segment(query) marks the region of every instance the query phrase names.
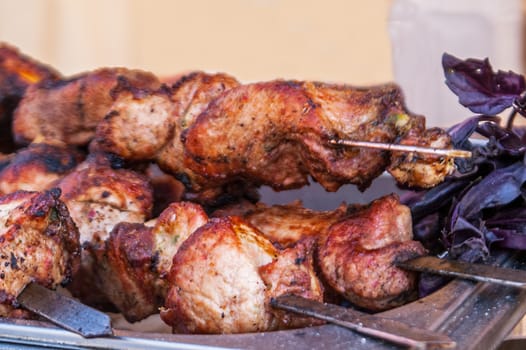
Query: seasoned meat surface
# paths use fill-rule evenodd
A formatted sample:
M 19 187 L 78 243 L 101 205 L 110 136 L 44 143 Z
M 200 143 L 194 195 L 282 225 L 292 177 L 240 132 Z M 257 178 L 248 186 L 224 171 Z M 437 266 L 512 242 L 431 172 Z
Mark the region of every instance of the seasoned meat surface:
M 167 146 L 162 149 L 156 157 L 157 161 L 162 168 L 174 174 L 184 181 L 194 183 L 194 178 L 201 176 L 189 170 L 185 164 L 185 150 L 181 139 L 181 135 L 194 124 L 196 119 L 208 106 L 211 102 L 225 92 L 240 85 L 238 81 L 232 77 L 228 75 L 220 73 L 214 74 L 209 74 L 201 72 L 194 72 L 179 79 L 172 87 L 172 97 L 175 104 L 175 117 L 174 134 Z
M 347 215 L 347 206 L 343 204 L 333 211 L 316 211 L 303 207 L 300 202 L 297 202 L 286 205 L 278 205 L 268 206 L 258 203 L 254 209 L 244 214 L 243 218 L 252 225 L 257 228 L 270 240 L 283 246 L 288 246 L 293 245 L 305 237 L 315 237 L 327 231 L 330 226 Z
M 454 158 L 432 156 L 434 155 L 419 154 L 412 152 L 393 152 L 391 156 L 391 163 L 387 170 L 400 183 L 411 187 L 430 188 L 441 182 L 454 168 Z M 399 143 L 403 145 L 428 147 L 441 149 L 450 147 L 450 140 L 442 130 L 438 128 L 431 128 L 420 133 L 410 130 Z
M 138 70 L 130 70 L 123 68 L 104 68 L 90 72 L 83 73 L 66 79 L 50 81 L 45 81 L 28 87 L 14 114 L 13 125 L 13 130 L 15 141 L 20 144 L 28 144 L 40 136 L 49 139 L 56 139 L 71 145 L 85 145 L 93 138 L 97 124 L 106 116 L 113 101 L 111 94 L 113 89 L 118 89 L 120 84 L 136 86 L 140 88 L 156 88 L 160 86 L 158 79 L 151 73 Z
M 199 205 L 187 202 L 173 203 L 163 211 L 157 219 L 144 224 L 123 222 L 116 225 L 112 231 L 106 243 L 104 251 L 100 250 L 96 253 L 96 263 L 98 275 L 97 281 L 99 289 L 117 308 L 129 322 L 135 322 L 157 312 L 163 304 L 169 288 L 167 279 L 172 265 L 172 259 L 183 242 L 198 228 L 207 222 L 208 217 Z
M 259 267 L 272 262 L 277 255 L 277 251 L 270 242 L 255 232 L 253 228 L 245 224 L 241 220 L 229 218 L 213 219 L 192 234 L 183 244 L 175 256 L 169 279 L 171 286 L 165 304 L 165 309 L 161 310 L 161 318 L 172 327 L 175 332 L 189 333 L 236 333 L 262 331 L 267 329 L 271 317 L 266 310 L 266 286 L 258 272 Z
M 324 289 L 322 284 L 315 272 L 314 268 L 313 255 L 316 244 L 316 239 L 312 237 L 300 240 L 293 245 L 280 252 L 278 256 L 273 262 L 263 266 L 258 270 L 267 287 L 267 308 L 269 313 L 273 315 L 269 329 L 285 329 L 310 326 L 323 323 L 318 320 L 302 317 L 270 307 L 270 298 L 274 298 L 279 296 L 292 294 L 316 301 L 323 301 Z
M 16 297 L 28 283 L 33 281 L 49 288 L 54 288 L 69 281 L 78 267 L 80 251 L 78 230 L 69 215 L 66 207 L 59 199 L 60 191 L 55 189 L 47 192 L 33 192 L 19 191 L 0 197 L 0 299 L 0 316 L 4 317 L 15 316 L 20 312 L 15 311 Z
M 247 189 L 265 184 L 279 190 L 301 187 L 307 184 L 310 176 L 329 191 L 335 191 L 343 184 L 352 183 L 364 189 L 381 173 L 392 164 L 392 172 L 400 183 L 418 187 L 429 187 L 442 181 L 455 168 L 451 159 L 429 156 L 408 158 L 403 154 L 374 149 L 334 146 L 329 141 L 333 139 L 347 139 L 388 143 L 417 144 L 421 146 L 439 145 L 445 148 L 451 147 L 449 137 L 445 131 L 438 129 L 426 131 L 423 117 L 413 115 L 406 110 L 400 89 L 392 83 L 363 89 L 345 85 L 280 80 L 242 85 L 227 75 L 217 74 L 194 73 L 180 79 L 171 89 L 165 88 L 153 91 L 130 89 L 120 91 L 107 117 L 99 125 L 90 149 L 114 153 L 126 159 L 136 161 L 153 160 L 165 171 L 172 174 L 184 184 L 190 192 L 202 193 L 202 198 L 212 199 L 241 182 Z
M 373 201 L 368 207 L 354 213 L 347 218 L 331 226 L 318 242 L 318 253 L 319 265 L 324 279 L 333 288 L 354 304 L 367 309 L 378 311 L 401 305 L 409 300 L 415 298 L 416 274 L 394 266 L 395 261 L 423 255 L 427 252 L 420 243 L 412 239 L 411 215 L 408 207 L 401 205 L 395 195 L 390 195 Z
M 135 161 L 152 159 L 169 141 L 173 137 L 175 121 L 174 116 L 175 107 L 169 90 L 164 86 L 158 90 L 154 89 L 139 89 L 129 86 L 120 86 L 114 95 L 115 99 L 111 105 L 105 118 L 98 124 L 94 141 L 90 145 L 90 151 L 110 152 L 126 159 Z
M 13 112 L 24 95 L 27 88 L 32 85 L 44 81 L 51 81 L 59 79 L 60 75 L 56 70 L 29 57 L 22 53 L 16 48 L 5 43 L 0 43 L 0 152 L 13 152 L 16 148 L 11 131 Z
M 268 305 L 270 298 L 287 293 L 296 293 L 318 299 L 321 298 L 321 287 L 315 276 L 307 246 L 299 246 L 297 251 L 288 251 L 282 255 L 276 248 L 255 229 L 237 217 L 213 218 L 192 234 L 182 245 L 175 256 L 169 278 L 170 288 L 165 304 L 165 308 L 161 310 L 161 318 L 177 332 L 204 333 L 235 333 L 273 330 L 284 326 L 299 325 L 291 320 L 278 320 L 274 317 L 281 314 L 270 311 Z M 303 325 L 310 324 L 311 320 L 304 320 Z M 296 263 L 290 264 L 293 258 Z
M 384 85 L 365 89 L 319 83 L 287 81 L 272 81 L 239 86 L 229 90 L 213 101 L 183 135 L 185 149 L 187 157 L 185 164 L 191 170 L 205 177 L 208 182 L 215 183 L 239 177 L 257 184 L 266 184 L 278 190 L 300 187 L 307 184 L 309 174 L 328 191 L 336 191 L 343 183 L 353 183 L 364 189 L 389 165 L 389 152 L 362 148 L 342 148 L 329 145 L 329 139 L 336 138 L 392 143 L 396 143 L 411 129 L 417 134 L 425 131 L 423 117 L 412 116 L 404 109 L 401 91 L 394 85 Z M 448 135 L 443 131 L 442 138 L 449 144 Z
M 5 166 L 0 169 L 0 194 L 7 194 L 18 190 L 37 191 L 42 191 L 50 188 L 64 176 L 75 168 L 84 158 L 83 153 L 74 148 L 58 142 L 37 142 L 31 144 L 27 147 L 19 150 L 12 156 Z
M 96 284 L 92 279 L 98 274 L 94 270 L 92 252 L 104 248 L 105 241 L 109 236 L 114 226 L 121 222 L 135 222 L 142 223 L 151 216 L 153 191 L 146 177 L 134 171 L 126 169 L 113 169 L 110 164 L 103 163 L 104 158 L 93 155 L 66 176 L 57 185 L 62 191 L 61 198 L 67 206 L 72 218 L 79 229 L 82 248 L 81 268 L 75 276 L 69 288 L 72 293 L 86 303 L 96 306 L 106 304 L 100 300 L 101 295 L 96 293 Z M 91 288 L 85 288 L 88 284 Z
M 172 174 L 187 185 L 194 182 L 194 178 L 200 176 L 190 171 L 184 164 L 184 149 L 181 139 L 181 134 L 192 125 L 199 114 L 207 108 L 208 104 L 225 91 L 240 85 L 235 79 L 223 73 L 211 74 L 200 72 L 193 72 L 180 78 L 169 88 L 164 86 L 158 90 L 137 89 L 132 87 L 120 89 L 115 95 L 115 100 L 108 115 L 98 126 L 96 136 L 90 147 L 91 150 L 97 150 L 114 153 L 126 159 L 136 160 L 155 160 L 163 170 Z

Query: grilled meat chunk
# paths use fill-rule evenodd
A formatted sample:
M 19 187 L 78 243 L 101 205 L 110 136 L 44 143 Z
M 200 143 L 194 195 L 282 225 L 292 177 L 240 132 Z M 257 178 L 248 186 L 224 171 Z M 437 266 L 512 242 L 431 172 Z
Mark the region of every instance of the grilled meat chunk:
M 169 288 L 167 278 L 171 268 L 173 257 L 185 239 L 198 228 L 207 222 L 208 217 L 199 205 L 187 202 L 181 202 L 172 204 L 162 212 L 159 218 L 145 224 L 121 222 L 115 226 L 106 242 L 105 251 L 99 250 L 95 256 L 98 276 L 97 281 L 99 288 L 106 297 L 129 322 L 135 322 L 157 312 L 163 304 Z
M 348 86 L 306 82 L 273 81 L 269 82 L 244 85 L 229 90 L 214 100 L 189 129 L 182 135 L 186 154 L 185 164 L 190 170 L 203 176 L 207 181 L 196 184 L 203 187 L 240 177 L 257 185 L 266 184 L 277 190 L 296 188 L 307 184 L 309 174 L 328 191 L 336 191 L 342 184 L 352 183 L 363 189 L 389 165 L 389 152 L 362 148 L 342 148 L 329 145 L 329 139 L 338 138 L 393 143 L 401 142 L 410 131 L 421 135 L 425 130 L 423 117 L 410 115 L 405 109 L 400 89 L 394 85 L 385 85 L 364 89 L 353 88 Z M 420 186 L 418 168 L 414 168 L 409 176 L 414 185 Z M 437 132 L 449 148 L 449 136 L 443 131 Z M 453 171 L 453 163 L 449 162 L 449 171 Z
M 269 206 L 259 203 L 254 208 L 243 215 L 244 220 L 260 230 L 268 239 L 285 247 L 293 245 L 305 237 L 317 237 L 328 230 L 331 225 L 347 216 L 348 209 L 347 205 L 343 204 L 333 211 L 316 211 L 303 207 L 300 202 L 295 202 L 287 205 L 277 205 Z
M 397 196 L 391 195 L 373 201 L 369 206 L 352 214 L 347 218 L 332 225 L 326 233 L 321 236 L 318 242 L 318 261 L 323 278 L 330 286 L 354 304 L 367 309 L 376 311 L 398 306 L 416 297 L 416 274 L 394 266 L 394 262 L 399 259 L 406 259 L 426 254 L 426 249 L 418 242 L 412 240 L 412 232 L 411 219 L 409 208 L 399 203 Z
M 121 222 L 137 222 L 142 223 L 150 217 L 151 213 L 153 196 L 152 189 L 146 177 L 134 171 L 125 169 L 114 169 L 108 164 L 104 163 L 104 157 L 93 155 L 88 159 L 79 165 L 76 170 L 70 173 L 59 182 L 58 186 L 62 191 L 61 198 L 67 206 L 72 218 L 79 229 L 82 247 L 81 266 L 78 273 L 74 276 L 73 282 L 69 287 L 70 291 L 85 303 L 95 306 L 106 307 L 107 303 L 100 293 L 96 293 L 95 280 L 98 273 L 94 270 L 92 252 L 104 248 L 105 242 L 114 226 Z M 86 288 L 89 284 L 90 288 Z
M 172 98 L 175 104 L 175 122 L 174 133 L 166 147 L 162 148 L 156 157 L 157 161 L 162 168 L 174 174 L 187 184 L 195 182 L 195 178 L 201 176 L 189 170 L 185 164 L 185 150 L 181 139 L 181 135 L 194 124 L 196 119 L 209 105 L 215 99 L 225 92 L 240 85 L 238 81 L 232 77 L 228 75 L 220 73 L 216 74 L 208 74 L 201 72 L 195 72 L 188 75 L 184 76 L 172 86 Z
M 97 124 L 106 116 L 113 101 L 111 94 L 113 89 L 118 89 L 120 84 L 131 85 L 141 88 L 158 88 L 160 84 L 157 78 L 152 74 L 147 72 L 122 68 L 104 68 L 80 74 L 66 79 L 47 81 L 32 85 L 28 88 L 14 113 L 13 122 L 13 128 L 14 138 L 17 143 L 24 145 L 30 143 L 40 136 L 49 139 L 56 139 L 71 145 L 86 145 L 93 137 Z
M 319 301 L 323 301 L 324 289 L 322 284 L 317 276 L 313 267 L 314 265 L 313 256 L 316 245 L 316 239 L 312 237 L 300 240 L 293 245 L 281 251 L 278 256 L 273 262 L 263 266 L 259 269 L 259 273 L 267 288 L 267 295 L 271 298 L 277 297 L 283 295 L 293 294 L 309 299 Z M 268 328 L 272 330 L 279 329 L 286 329 L 310 326 L 322 323 L 318 320 L 302 317 L 286 312 L 272 308 L 267 304 L 267 312 L 272 314 L 271 323 Z
M 42 81 L 50 81 L 58 79 L 61 75 L 52 68 L 37 61 L 23 54 L 16 48 L 5 43 L 0 43 L 0 152 L 12 152 L 16 149 L 11 132 L 12 118 L 12 114 L 14 110 L 23 96 L 28 86 L 35 84 Z
M 199 114 L 207 108 L 208 104 L 225 91 L 239 85 L 235 79 L 225 74 L 209 74 L 202 72 L 194 72 L 180 78 L 171 88 L 164 87 L 156 91 L 141 90 L 132 87 L 120 89 L 109 114 L 98 126 L 96 137 L 90 146 L 91 150 L 100 150 L 113 153 L 130 160 L 156 160 L 162 169 L 173 174 L 185 183 L 191 182 L 193 177 L 198 176 L 187 169 L 184 163 L 184 149 L 181 139 L 181 134 L 192 125 Z
M 171 88 L 164 86 L 159 90 L 138 89 L 132 86 L 119 88 L 115 95 L 115 100 L 108 115 L 98 125 L 95 138 L 90 145 L 90 150 L 113 153 L 127 160 L 136 162 L 150 160 L 156 162 L 162 170 L 174 176 L 189 189 L 200 176 L 186 167 L 184 149 L 181 139 L 181 134 L 192 125 L 199 114 L 207 108 L 208 104 L 225 91 L 239 85 L 235 79 L 225 74 L 209 74 L 201 72 L 194 72 L 180 78 Z M 216 206 L 247 193 L 251 195 L 255 192 L 244 183 L 238 182 L 234 184 L 211 186 L 197 195 L 191 195 L 190 200 L 204 204 Z
M 1 225 L 0 254 L 0 317 L 19 316 L 20 312 L 15 309 L 16 299 L 18 295 L 28 283 L 33 281 L 50 288 L 54 288 L 69 281 L 78 267 L 80 252 L 78 230 L 70 217 L 66 207 L 59 199 L 60 191 L 56 189 L 44 193 L 20 191 L 0 197 L 0 221 Z
M 391 163 L 387 170 L 400 183 L 411 187 L 430 188 L 443 181 L 444 178 L 451 173 L 454 167 L 452 158 L 422 154 L 418 154 L 413 152 L 393 152 L 391 156 Z M 437 128 L 433 128 L 420 132 L 411 129 L 400 142 L 400 144 L 412 146 L 420 146 L 434 148 L 450 148 L 450 141 L 449 137 L 445 137 L 444 131 Z
M 412 115 L 405 109 L 401 92 L 397 86 L 390 84 L 367 88 L 359 88 L 343 85 L 280 80 L 253 84 L 241 85 L 228 76 L 196 74 L 183 78 L 175 84 L 171 94 L 165 90 L 151 92 L 128 90 L 118 96 L 107 118 L 100 123 L 91 149 L 111 152 L 130 160 L 155 160 L 163 170 L 176 176 L 191 192 L 204 192 L 209 198 L 220 193 L 228 183 L 241 183 L 257 186 L 264 184 L 280 190 L 300 187 L 307 184 L 309 175 L 329 191 L 336 191 L 342 184 L 353 183 L 364 189 L 382 172 L 392 164 L 392 172 L 401 183 L 419 187 L 429 187 L 441 181 L 455 168 L 451 159 L 428 156 L 417 158 L 381 150 L 352 147 L 337 147 L 330 144 L 330 140 L 336 138 L 392 143 L 418 144 L 423 146 L 439 144 L 446 148 L 451 147 L 449 137 L 445 131 L 438 129 L 425 130 L 424 117 Z M 399 169 L 407 169 L 403 175 Z
M 295 293 L 321 300 L 321 287 L 314 274 L 308 255 L 311 250 L 302 245 L 294 252 L 289 251 L 283 255 L 254 228 L 237 217 L 213 218 L 196 231 L 184 242 L 175 255 L 169 279 L 171 287 L 166 300 L 165 307 L 161 312 L 161 318 L 177 332 L 206 333 L 235 333 L 273 330 L 283 326 L 298 326 L 301 322 L 277 320 L 275 317 L 281 314 L 269 311 L 269 299 L 287 293 Z M 304 320 L 303 325 L 310 324 L 310 320 Z
M 64 176 L 71 171 L 84 159 L 84 155 L 76 149 L 68 146 L 59 142 L 37 142 L 29 145 L 28 147 L 18 150 L 0 170 L 0 194 L 7 194 L 18 190 L 37 191 L 42 191 L 51 188 L 59 180 Z

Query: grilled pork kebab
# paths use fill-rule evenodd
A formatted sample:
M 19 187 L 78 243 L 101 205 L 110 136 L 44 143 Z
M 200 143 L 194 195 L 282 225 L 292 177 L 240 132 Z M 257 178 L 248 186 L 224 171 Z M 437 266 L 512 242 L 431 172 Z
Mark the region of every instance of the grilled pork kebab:
M 21 144 L 28 144 L 39 138 L 52 139 L 79 146 L 90 144 L 90 150 L 112 153 L 130 162 L 155 162 L 166 172 L 183 182 L 189 192 L 200 193 L 203 198 L 213 198 L 225 190 L 241 186 L 244 190 L 266 184 L 279 191 L 307 185 L 310 177 L 329 191 L 336 191 L 342 184 L 353 183 L 363 190 L 386 169 L 402 184 L 418 187 L 432 187 L 455 169 L 451 157 L 353 147 L 335 146 L 329 142 L 335 138 L 451 149 L 450 138 L 444 130 L 437 128 L 426 129 L 424 117 L 411 114 L 405 107 L 401 90 L 394 83 L 364 88 L 338 84 L 279 80 L 242 85 L 230 75 L 196 72 L 183 76 L 171 86 L 163 85 L 147 72 L 107 69 L 80 74 L 74 77 L 42 82 L 29 86 L 13 114 L 13 138 Z
M 343 85 L 282 80 L 242 85 L 236 84 L 232 77 L 222 74 L 195 73 L 182 78 L 169 89 L 151 91 L 124 84 L 115 91 L 115 101 L 105 118 L 98 124 L 91 148 L 113 153 L 130 160 L 154 160 L 166 171 L 175 175 L 192 191 L 202 191 L 238 181 L 259 185 L 268 185 L 277 190 L 297 188 L 307 184 L 309 175 L 329 191 L 335 191 L 343 184 L 352 183 L 364 189 L 387 168 L 400 183 L 420 187 L 430 187 L 442 181 L 454 168 L 452 158 L 351 147 L 345 148 L 332 146 L 329 141 L 333 139 L 348 139 L 444 148 L 450 148 L 450 138 L 445 131 L 437 128 L 425 129 L 425 118 L 411 114 L 405 109 L 401 91 L 397 86 L 390 84 L 367 88 L 359 88 Z

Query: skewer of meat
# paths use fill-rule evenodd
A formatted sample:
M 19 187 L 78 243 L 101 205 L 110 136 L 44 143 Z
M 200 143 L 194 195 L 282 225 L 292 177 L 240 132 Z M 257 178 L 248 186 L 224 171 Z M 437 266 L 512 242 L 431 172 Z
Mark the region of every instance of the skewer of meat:
M 439 129 L 425 129 L 423 117 L 411 115 L 405 108 L 400 90 L 394 85 L 359 88 L 343 85 L 281 80 L 242 85 L 229 75 L 197 72 L 184 76 L 170 87 L 162 86 L 151 73 L 114 68 L 97 70 L 54 82 L 45 82 L 29 87 L 16 111 L 13 127 L 15 138 L 19 143 L 27 143 L 40 136 L 56 138 L 69 144 L 84 145 L 94 137 L 91 148 L 113 153 L 132 161 L 155 161 L 166 171 L 176 176 L 191 191 L 200 193 L 202 198 L 214 198 L 243 184 L 244 189 L 265 184 L 279 190 L 299 187 L 308 183 L 309 176 L 330 191 L 335 191 L 344 183 L 354 183 L 363 189 L 386 168 L 403 184 L 419 187 L 429 187 L 441 181 L 454 169 L 451 156 L 425 156 L 365 148 L 339 148 L 330 144 L 336 139 L 390 143 L 447 149 L 451 146 L 447 134 Z
M 286 320 L 290 315 L 277 315 L 266 306 L 270 298 L 289 293 L 320 300 L 327 296 L 320 287 L 323 283 L 330 293 L 335 291 L 358 306 L 376 311 L 400 305 L 416 297 L 415 288 L 416 274 L 397 268 L 393 262 L 425 254 L 425 250 L 420 243 L 412 240 L 409 210 L 399 203 L 396 196 L 386 196 L 367 206 L 342 206 L 331 212 L 316 212 L 302 207 L 298 204 L 268 207 L 263 205 L 251 206 L 237 217 L 226 209 L 210 220 L 197 203 L 174 203 L 162 213 L 159 219 L 142 224 L 121 223 L 114 228 L 105 244 L 105 249 L 93 255 L 100 277 L 98 281 L 100 289 L 129 321 L 134 322 L 154 313 L 164 304 L 163 318 L 178 332 L 202 332 L 209 333 L 257 331 L 287 328 L 308 321 Z M 250 301 L 255 305 L 259 305 L 250 318 L 242 318 Z M 336 261 L 340 272 L 334 274 L 331 267 Z M 254 318 L 258 320 L 251 326 L 243 320 Z M 254 300 L 246 300 L 250 295 L 254 296 Z M 386 281 L 385 276 L 394 277 Z
M 425 129 L 424 118 L 410 114 L 405 108 L 400 88 L 390 84 L 367 88 L 357 88 L 344 85 L 291 81 L 274 81 L 242 85 L 219 83 L 230 80 L 227 76 L 198 74 L 181 79 L 172 95 L 169 90 L 153 91 L 122 88 L 105 119 L 99 124 L 91 149 L 107 151 L 133 161 L 155 160 L 164 171 L 174 175 L 184 183 L 190 191 L 199 192 L 213 191 L 229 183 L 242 183 L 257 186 L 264 184 L 280 190 L 300 187 L 307 184 L 310 176 L 327 190 L 335 191 L 344 183 L 354 183 L 364 190 L 372 180 L 386 169 L 401 183 L 418 187 L 430 187 L 440 182 L 454 169 L 453 157 L 445 155 L 423 155 L 419 153 L 392 152 L 360 147 L 338 147 L 330 143 L 335 139 L 346 139 L 445 149 L 451 148 L 450 139 L 446 132 L 437 128 Z M 175 106 L 182 96 L 174 97 L 188 84 L 205 96 L 195 104 L 191 98 L 182 109 Z M 212 89 L 207 82 L 211 79 L 217 81 L 217 89 Z

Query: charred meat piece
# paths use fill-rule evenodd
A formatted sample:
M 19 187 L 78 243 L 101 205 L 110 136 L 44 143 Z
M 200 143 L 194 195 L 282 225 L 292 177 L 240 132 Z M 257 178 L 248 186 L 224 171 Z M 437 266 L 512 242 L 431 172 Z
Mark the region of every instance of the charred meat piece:
M 79 236 L 78 230 L 69 215 L 67 208 L 59 199 L 60 191 L 56 189 L 44 193 L 20 191 L 0 197 L 0 226 L 1 230 L 0 249 L 0 316 L 4 317 L 19 316 L 21 312 L 16 310 L 16 299 L 18 295 L 28 283 L 33 281 L 49 288 L 54 288 L 68 282 L 77 269 L 80 257 Z
M 159 150 L 166 145 L 173 136 L 175 121 L 174 114 L 175 108 L 169 89 L 165 87 L 158 89 L 139 89 L 129 85 L 122 85 L 116 90 L 114 102 L 110 105 L 106 116 L 97 126 L 94 140 L 90 145 L 90 152 L 109 152 L 131 161 L 141 161 L 153 159 Z
M 329 140 L 334 138 L 391 143 L 399 143 L 410 131 L 418 135 L 425 132 L 424 118 L 412 115 L 405 109 L 400 89 L 394 85 L 385 85 L 363 89 L 348 86 L 306 82 L 286 81 L 272 81 L 261 83 L 243 85 L 229 90 L 213 101 L 188 130 L 182 135 L 186 154 L 185 165 L 192 171 L 201 175 L 207 180 L 197 186 L 205 187 L 240 177 L 257 185 L 266 184 L 277 190 L 296 188 L 307 184 L 309 174 L 328 191 L 335 191 L 343 184 L 352 183 L 363 189 L 369 186 L 372 180 L 383 172 L 390 164 L 390 153 L 385 151 L 361 148 L 342 148 L 329 145 Z M 416 167 L 409 175 L 414 186 L 420 185 Z M 440 137 L 449 148 L 450 138 L 445 131 L 438 131 Z M 453 165 L 450 161 L 449 171 L 453 171 Z M 442 181 L 441 177 L 434 181 Z
M 8 163 L 0 169 L 0 194 L 7 194 L 18 190 L 37 191 L 42 191 L 51 188 L 59 180 L 72 170 L 84 159 L 84 155 L 76 149 L 68 146 L 59 142 L 39 142 L 30 144 L 28 147 L 18 150 L 10 159 Z
M 382 150 L 353 147 L 338 147 L 330 144 L 331 139 L 347 139 L 388 143 L 417 144 L 421 146 L 439 145 L 450 149 L 450 139 L 445 131 L 438 129 L 425 130 L 425 118 L 410 114 L 405 107 L 401 91 L 396 85 L 390 84 L 366 88 L 359 88 L 343 85 L 281 80 L 243 85 L 224 75 L 209 76 L 198 74 L 185 77 L 175 84 L 171 94 L 165 90 L 150 92 L 124 91 L 116 100 L 107 119 L 99 124 L 92 149 L 111 152 L 130 160 L 155 160 L 163 170 L 176 176 L 192 192 L 206 193 L 209 198 L 222 192 L 227 184 L 244 182 L 246 187 L 268 185 L 279 191 L 307 185 L 309 175 L 329 191 L 335 191 L 343 184 L 352 183 L 364 189 L 380 174 L 392 164 L 392 172 L 400 183 L 420 187 L 429 187 L 439 182 L 455 168 L 451 159 L 428 156 L 419 158 Z
M 275 319 L 282 314 L 269 311 L 269 299 L 285 293 L 294 293 L 320 300 L 322 296 L 321 286 L 315 277 L 308 245 L 298 245 L 297 251 L 286 251 L 281 253 L 253 227 L 247 224 L 237 217 L 212 218 L 208 223 L 197 230 L 184 242 L 175 255 L 169 279 L 170 288 L 161 317 L 165 322 L 173 327 L 174 332 L 207 333 L 233 333 L 266 331 L 288 326 L 298 326 L 302 323 L 298 321 Z M 303 319 L 304 325 L 311 324 L 311 320 Z
M 184 199 L 185 189 L 183 184 L 172 176 L 162 171 L 155 163 L 151 163 L 145 171 L 145 175 L 148 177 L 153 189 L 154 198 L 153 203 L 152 216 L 156 217 L 172 203 L 181 201 Z
M 164 87 L 159 90 L 140 90 L 132 87 L 120 89 L 108 117 L 103 120 L 98 127 L 96 137 L 89 149 L 114 153 L 124 158 L 134 160 L 156 160 L 162 169 L 173 174 L 186 184 L 194 177 L 199 175 L 191 173 L 184 164 L 184 149 L 181 139 L 181 134 L 192 125 L 199 114 L 207 108 L 209 103 L 224 92 L 239 85 L 235 79 L 225 74 L 209 74 L 201 72 L 194 72 L 182 77 L 169 89 Z
M 163 87 L 157 90 L 140 89 L 122 86 L 115 95 L 115 101 L 109 113 L 98 125 L 95 138 L 90 145 L 90 150 L 108 152 L 115 154 L 129 161 L 137 162 L 151 160 L 157 163 L 162 170 L 174 176 L 187 188 L 191 188 L 200 175 L 189 170 L 185 165 L 185 154 L 180 135 L 192 125 L 199 114 L 206 109 L 209 103 L 226 91 L 239 85 L 235 79 L 225 74 L 209 74 L 201 72 L 194 72 L 180 78 L 171 88 Z M 226 184 L 219 183 L 195 194 L 188 193 L 186 199 L 210 206 L 218 206 L 234 199 L 247 195 L 252 198 L 255 191 L 251 185 L 239 181 Z
M 16 48 L 5 43 L 0 43 L 0 152 L 12 152 L 15 148 L 11 134 L 12 114 L 14 110 L 23 96 L 28 86 L 35 84 L 42 81 L 50 81 L 58 79 L 61 75 L 52 68 L 37 61 L 23 54 Z
M 306 237 L 317 237 L 328 230 L 331 225 L 347 216 L 348 209 L 347 205 L 343 204 L 333 211 L 316 211 L 303 207 L 300 202 L 295 202 L 287 205 L 280 205 L 268 206 L 258 203 L 253 210 L 247 212 L 242 216 L 246 221 L 258 229 L 271 241 L 285 247 L 296 244 L 300 240 Z
M 318 250 L 317 254 L 323 278 L 328 284 L 347 299 L 356 305 L 367 309 L 377 311 L 399 306 L 412 299 L 416 298 L 416 274 L 399 268 L 394 265 L 397 260 L 406 259 L 426 254 L 426 250 L 419 242 L 412 240 L 411 214 L 409 208 L 399 203 L 398 199 L 394 194 L 373 201 L 369 206 L 352 214 L 347 218 L 332 225 L 326 233 L 321 236 L 318 242 Z
M 138 321 L 152 314 L 157 313 L 163 304 L 169 288 L 168 277 L 172 264 L 173 257 L 183 242 L 198 228 L 207 222 L 208 217 L 199 205 L 187 202 L 172 203 L 158 218 L 144 224 L 123 222 L 116 225 L 112 231 L 108 240 L 104 251 L 99 250 L 95 256 L 98 276 L 97 280 L 98 286 L 105 296 L 110 300 L 129 322 Z
M 58 186 L 62 191 L 61 198 L 67 206 L 73 220 L 79 229 L 82 248 L 81 267 L 69 287 L 73 294 L 86 303 L 94 306 L 107 307 L 106 301 L 101 295 L 96 293 L 95 280 L 97 272 L 93 270 L 93 261 L 92 252 L 104 248 L 105 242 L 114 226 L 121 222 L 137 222 L 142 223 L 150 217 L 151 213 L 153 196 L 152 189 L 146 177 L 134 171 L 125 169 L 115 169 L 111 167 L 111 160 L 104 164 L 104 158 L 97 155 L 91 155 L 87 160 L 79 165 L 76 170 L 70 173 L 59 182 Z
M 131 85 L 141 88 L 158 88 L 161 84 L 153 74 L 138 70 L 130 70 L 123 68 L 103 68 L 95 71 L 80 74 L 66 79 L 47 81 L 32 85 L 28 88 L 14 113 L 13 126 L 14 137 L 16 142 L 23 145 L 28 144 L 40 136 L 49 139 L 56 139 L 71 145 L 87 145 L 94 135 L 97 124 L 106 116 L 113 102 L 112 90 L 117 89 L 120 84 Z
M 319 301 L 323 301 L 324 290 L 323 286 L 316 274 L 314 268 L 313 254 L 316 246 L 316 240 L 313 236 L 298 241 L 293 245 L 279 252 L 278 257 L 272 263 L 262 266 L 259 270 L 260 275 L 267 287 L 267 295 L 271 298 L 291 294 L 301 296 L 308 299 Z M 267 311 L 272 315 L 269 329 L 273 330 L 278 329 L 286 329 L 310 326 L 320 324 L 319 320 L 301 317 L 272 308 L 267 303 Z
M 389 173 L 400 183 L 410 187 L 430 188 L 443 181 L 444 178 L 452 172 L 453 168 L 453 159 L 448 157 L 439 157 L 431 155 L 420 154 L 412 152 L 393 152 L 391 156 L 391 162 L 388 168 Z M 445 137 L 444 133 L 441 129 L 433 128 L 420 132 L 413 130 L 409 131 L 400 142 L 401 145 L 420 146 L 440 149 L 450 148 L 450 141 L 449 137 Z
M 189 170 L 185 163 L 185 150 L 181 139 L 181 135 L 194 124 L 196 119 L 203 111 L 207 109 L 210 103 L 225 92 L 240 85 L 238 81 L 232 77 L 228 75 L 220 73 L 216 74 L 208 74 L 201 72 L 195 72 L 188 75 L 184 76 L 172 86 L 172 98 L 175 104 L 175 126 L 173 136 L 168 144 L 157 154 L 156 159 L 160 166 L 185 181 L 195 182 L 194 178 L 199 177 L 201 174 L 196 174 Z

